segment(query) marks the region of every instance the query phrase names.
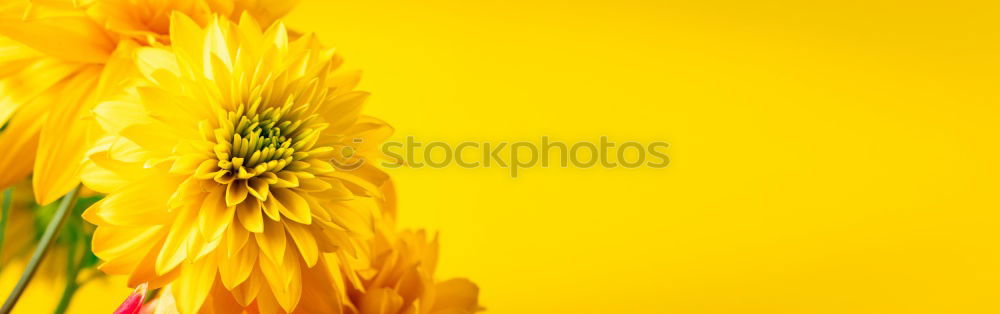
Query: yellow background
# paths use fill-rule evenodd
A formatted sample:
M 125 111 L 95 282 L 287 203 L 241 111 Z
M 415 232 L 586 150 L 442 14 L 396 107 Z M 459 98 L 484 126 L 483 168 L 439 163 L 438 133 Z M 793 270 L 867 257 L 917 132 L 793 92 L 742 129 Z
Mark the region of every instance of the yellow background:
M 506 169 L 393 169 L 398 184 L 403 225 L 442 231 L 441 277 L 468 276 L 480 284 L 482 301 L 492 313 L 1000 313 L 1000 112 L 997 95 L 1000 70 L 1000 11 L 993 1 L 649 1 L 334 1 L 306 0 L 287 21 L 293 28 L 319 31 L 325 43 L 337 46 L 352 67 L 366 71 L 362 87 L 374 93 L 367 111 L 394 124 L 398 139 L 410 134 L 421 140 L 472 141 L 534 140 L 543 135 L 567 141 L 592 141 L 605 134 L 615 141 L 668 141 L 673 164 L 665 169 L 527 169 L 519 179 L 508 178 Z

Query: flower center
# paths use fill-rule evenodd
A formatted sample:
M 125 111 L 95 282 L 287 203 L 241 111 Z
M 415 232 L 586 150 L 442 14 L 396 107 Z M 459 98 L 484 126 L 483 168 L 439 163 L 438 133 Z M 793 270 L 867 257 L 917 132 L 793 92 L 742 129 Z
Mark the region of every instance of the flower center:
M 249 179 L 258 176 L 278 173 L 292 166 L 309 155 L 303 151 L 319 131 L 311 127 L 311 122 L 316 116 L 310 116 L 303 119 L 298 118 L 302 110 L 293 111 L 290 103 L 280 107 L 261 108 L 256 104 L 250 106 L 240 105 L 235 110 L 227 112 L 220 122 L 222 126 L 216 130 L 217 144 L 215 151 L 218 161 L 218 167 L 226 171 L 215 177 L 215 181 L 224 184 L 230 183 L 234 180 Z

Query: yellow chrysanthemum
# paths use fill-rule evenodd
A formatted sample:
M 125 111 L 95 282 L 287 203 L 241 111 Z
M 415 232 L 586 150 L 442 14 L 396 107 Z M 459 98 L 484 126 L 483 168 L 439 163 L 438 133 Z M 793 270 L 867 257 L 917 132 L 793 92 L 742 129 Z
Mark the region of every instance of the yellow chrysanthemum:
M 369 238 L 386 176 L 368 161 L 346 172 L 334 167 L 334 161 L 345 164 L 362 156 L 342 156 L 345 151 L 368 151 L 392 131 L 383 122 L 358 114 L 368 93 L 352 90 L 360 76 L 356 73 L 337 74 L 341 59 L 309 34 L 291 41 L 283 24 L 277 23 L 265 31 L 247 14 L 237 24 L 217 18 L 203 28 L 183 14 L 174 14 L 170 26 L 171 48 L 138 48 L 135 62 L 146 82 L 119 99 L 103 102 L 95 108 L 95 118 L 111 136 L 101 139 L 89 155 L 82 177 L 86 185 L 109 196 L 86 211 L 84 218 L 97 225 L 93 247 L 95 254 L 107 262 L 100 269 L 112 274 L 130 274 L 130 285 L 147 282 L 154 288 L 173 280 L 172 291 L 182 312 L 190 313 L 200 309 L 207 297 L 213 308 L 254 306 L 263 312 L 290 311 L 298 307 L 323 308 L 329 300 L 302 297 L 309 285 L 330 293 L 330 272 L 321 255 L 337 258 L 355 254 L 355 246 Z
M 434 274 L 436 268 L 438 251 L 438 242 L 436 237 L 428 241 L 425 231 L 393 233 L 389 228 L 381 228 L 370 244 L 371 255 L 369 259 L 354 267 L 359 271 L 344 274 L 350 282 L 348 289 L 349 301 L 344 313 L 374 314 L 471 314 L 481 310 L 478 301 L 478 287 L 467 279 L 459 278 L 442 281 L 435 281 Z
M 8 187 L 34 173 L 32 178 L 37 202 L 43 205 L 50 203 L 77 185 L 83 154 L 96 138 L 98 129 L 86 116 L 96 101 L 120 89 L 126 77 L 105 67 L 117 51 L 134 47 L 137 43 L 143 45 L 168 44 L 169 14 L 174 11 L 185 12 L 203 26 L 214 13 L 234 19 L 247 12 L 262 22 L 270 23 L 289 11 L 297 1 L 281 0 L 0 0 L 0 125 L 7 125 L 0 138 L 0 188 Z

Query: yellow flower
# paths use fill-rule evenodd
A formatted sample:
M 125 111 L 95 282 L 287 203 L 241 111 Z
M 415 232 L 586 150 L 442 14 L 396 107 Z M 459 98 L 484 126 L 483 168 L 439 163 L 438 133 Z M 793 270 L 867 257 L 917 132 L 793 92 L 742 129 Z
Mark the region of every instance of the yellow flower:
M 433 276 L 437 265 L 438 243 L 436 236 L 429 241 L 424 231 L 394 233 L 386 228 L 380 228 L 370 245 L 371 252 L 370 259 L 355 267 L 358 271 L 344 275 L 351 284 L 347 290 L 350 301 L 345 313 L 374 314 L 470 314 L 482 310 L 478 303 L 478 287 L 467 279 L 459 278 L 436 282 Z
M 238 18 L 241 13 L 248 13 L 265 22 L 270 23 L 289 11 L 297 1 L 276 0 L 13 0 L 0 2 L 0 125 L 8 124 L 0 136 L 0 188 L 6 188 L 25 178 L 33 171 L 33 185 L 37 202 L 44 205 L 50 203 L 77 185 L 83 154 L 96 138 L 99 130 L 86 115 L 96 101 L 121 88 L 121 84 L 126 82 L 124 73 L 110 71 L 106 66 L 117 51 L 134 47 L 133 40 L 144 45 L 166 44 L 170 12 L 176 10 L 193 16 L 204 26 L 211 14 L 218 13 L 231 18 Z
M 357 73 L 337 73 L 342 60 L 310 34 L 291 41 L 283 24 L 278 23 L 264 30 L 247 14 L 236 24 L 224 19 L 212 19 L 204 29 L 183 14 L 174 14 L 170 23 L 171 48 L 146 47 L 137 49 L 136 64 L 145 81 L 123 96 L 99 104 L 94 110 L 95 118 L 109 134 L 91 150 L 81 178 L 88 187 L 109 195 L 84 213 L 85 219 L 97 225 L 93 247 L 95 254 L 106 261 L 100 268 L 110 274 L 129 274 L 131 286 L 147 281 L 153 289 L 169 282 L 181 312 L 190 313 L 202 308 L 221 310 L 234 307 L 253 307 L 268 313 L 299 308 L 324 309 L 338 305 L 325 298 L 305 297 L 310 293 L 330 293 L 333 280 L 328 261 L 356 255 L 356 247 L 370 238 L 387 177 L 369 161 L 348 172 L 335 168 L 332 160 L 347 162 L 341 154 L 348 150 L 367 152 L 392 131 L 382 121 L 359 115 L 367 93 L 353 90 L 360 77 Z

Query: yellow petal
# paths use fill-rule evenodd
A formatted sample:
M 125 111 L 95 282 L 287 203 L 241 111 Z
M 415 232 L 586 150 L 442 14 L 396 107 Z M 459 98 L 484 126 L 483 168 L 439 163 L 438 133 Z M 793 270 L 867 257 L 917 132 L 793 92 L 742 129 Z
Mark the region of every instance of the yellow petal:
M 286 222 L 284 224 L 289 234 L 295 243 L 301 256 L 307 267 L 313 267 L 317 262 L 319 256 L 319 252 L 315 237 L 312 234 L 308 228 L 299 224 L 292 222 Z
M 235 206 L 239 204 L 245 200 L 249 192 L 248 189 L 247 180 L 238 180 L 230 184 L 229 184 L 225 194 L 225 201 L 228 206 Z M 257 202 L 257 200 L 251 200 L 251 202 Z
M 51 203 L 79 184 L 79 175 L 84 157 L 84 153 L 92 144 L 87 138 L 93 120 L 81 118 L 88 112 L 92 100 L 90 92 L 96 87 L 100 74 L 100 68 L 92 67 L 80 72 L 61 89 L 55 103 L 47 104 L 54 107 L 42 128 L 36 160 L 34 167 L 33 184 L 36 202 L 43 205 Z
M 265 281 L 258 290 L 259 291 L 256 298 L 256 304 L 260 313 L 280 313 L 281 309 L 276 298 L 274 294 L 270 288 L 266 286 L 265 278 L 260 278 L 260 281 Z
M 362 91 L 354 91 L 339 96 L 323 104 L 319 112 L 320 116 L 324 118 L 325 122 L 330 124 L 329 129 L 334 132 L 344 130 L 356 122 L 359 118 L 362 106 L 370 94 Z
M 328 190 L 332 188 L 331 184 L 319 178 L 312 178 L 308 179 L 304 179 L 300 180 L 300 185 L 297 189 L 300 191 L 311 192 L 322 192 Z
M 133 124 L 148 123 L 154 121 L 148 117 L 147 114 L 138 101 L 130 99 L 111 99 L 101 102 L 93 108 L 94 117 L 101 127 L 109 133 L 117 135 L 126 127 Z
M 107 194 L 127 187 L 140 179 L 140 176 L 146 172 L 140 164 L 122 162 L 117 160 L 111 159 L 107 150 L 92 154 L 85 163 L 81 171 L 81 181 L 89 188 L 101 193 Z
M 370 163 L 364 163 L 359 167 L 351 171 L 339 171 L 328 174 L 335 178 L 340 179 L 357 195 L 367 195 L 379 198 L 383 197 L 381 186 L 389 181 L 389 176 L 379 169 Z
M 4 147 L 0 152 L 0 187 L 6 188 L 24 179 L 32 170 L 41 127 L 45 119 L 47 106 L 32 103 L 25 106 L 11 120 L 4 131 L 0 133 L 0 147 Z
M 268 24 L 288 14 L 301 0 L 261 0 L 259 1 L 251 2 L 247 3 L 245 10 L 250 14 L 243 14 L 248 17 L 250 16 L 257 17 L 262 22 Z M 241 26 L 244 22 L 244 18 L 241 18 L 240 22 Z
M 135 64 L 141 74 L 147 79 L 154 82 L 166 90 L 178 90 L 179 84 L 177 77 L 179 77 L 181 73 L 174 53 L 165 48 L 142 47 L 136 50 L 135 55 Z
M 353 204 L 333 203 L 329 205 L 331 212 L 331 221 L 339 225 L 355 234 L 360 235 L 364 237 L 371 236 L 372 224 L 373 218 L 372 213 L 378 210 L 369 204 L 362 205 L 360 204 Z
M 103 185 L 97 188 L 111 190 L 112 185 L 120 185 L 121 181 L 134 180 L 146 172 L 135 169 L 141 165 L 129 165 L 105 158 L 103 163 L 99 160 L 87 159 L 82 165 L 71 161 L 80 159 L 91 152 L 83 153 L 84 149 L 96 143 L 97 134 L 104 134 L 93 114 L 94 100 L 102 98 L 113 93 L 119 93 L 122 86 L 131 82 L 128 78 L 134 76 L 131 63 L 131 54 L 136 44 L 126 41 L 121 44 L 104 68 L 94 65 L 80 71 L 76 76 L 86 83 L 91 81 L 95 75 L 99 77 L 96 87 L 84 86 L 65 86 L 57 104 L 71 108 L 54 110 L 41 134 L 39 155 L 35 166 L 33 183 L 35 187 L 37 202 L 42 203 L 51 202 L 77 184 L 80 179 L 90 179 L 92 184 Z M 111 140 L 96 146 L 105 152 L 117 142 L 125 139 Z M 115 180 L 107 174 L 112 173 L 125 180 Z M 84 173 L 84 168 L 90 168 L 89 173 Z M 106 167 L 102 172 L 97 166 Z
M 281 22 L 277 22 L 270 26 L 264 33 L 264 40 L 270 45 L 267 47 L 272 49 L 272 53 L 282 56 L 286 55 L 288 50 L 288 37 L 285 25 Z
M 263 36 L 261 28 L 254 17 L 247 14 L 241 14 L 237 29 L 237 33 L 241 42 L 250 43 L 258 43 L 263 41 Z M 249 68 L 256 65 L 260 57 L 260 48 L 255 45 L 241 45 L 241 53 L 237 55 L 237 60 L 241 60 L 244 62 L 238 62 L 236 63 L 246 68 Z
M 155 184 L 147 185 L 135 184 L 110 195 L 89 208 L 85 217 L 91 217 L 95 216 L 99 219 L 93 223 L 98 223 L 120 226 L 149 226 L 167 223 L 171 219 L 166 206 L 169 196 L 173 191 L 167 190 Z
M 339 277 L 335 278 L 330 274 L 329 267 L 338 267 L 327 265 L 321 258 L 319 262 L 315 267 L 302 269 L 302 295 L 300 303 L 297 310 L 307 313 L 336 313 L 341 311 L 344 307 L 341 298 L 333 297 L 328 297 L 331 295 L 341 295 L 343 283 Z
M 346 187 L 342 181 L 338 179 L 322 178 L 315 178 L 318 180 L 323 180 L 329 188 L 323 190 L 310 193 L 310 195 L 327 200 L 350 200 L 356 196 Z
M 170 20 L 170 34 L 173 50 L 179 63 L 191 65 L 193 69 L 187 69 L 192 73 L 200 73 L 202 69 L 202 49 L 203 41 L 201 36 L 204 32 L 200 26 L 185 14 L 172 14 Z M 182 73 L 187 71 L 181 70 Z
M 297 307 L 297 305 L 301 299 L 302 291 L 302 276 L 300 260 L 299 256 L 292 250 L 286 250 L 285 253 L 282 271 L 290 276 L 284 281 L 287 288 L 284 295 L 275 294 L 279 302 L 286 311 L 290 312 Z
M 280 212 L 287 210 L 283 208 L 281 203 L 277 201 L 275 197 L 270 197 L 263 203 L 262 208 L 269 218 L 275 221 L 280 221 Z
M 299 186 L 299 181 L 297 176 L 287 171 L 277 173 L 277 184 L 274 184 L 275 187 L 294 188 Z
M 24 105 L 30 102 L 43 93 L 49 90 L 68 77 L 80 70 L 81 64 L 49 58 L 35 58 L 34 62 L 30 60 L 19 68 L 12 64 L 5 64 L 6 70 L 11 72 L 5 73 L 0 80 L 0 123 L 6 123 L 15 112 Z
M 208 156 L 204 154 L 192 153 L 185 154 L 177 158 L 171 165 L 169 172 L 172 174 L 176 174 L 187 175 L 196 173 L 201 165 L 215 160 L 207 160 L 207 159 L 215 156 Z
M 245 308 L 237 302 L 232 294 L 221 282 L 221 280 L 216 280 L 206 301 L 201 310 L 202 313 L 214 313 L 218 314 L 235 313 L 242 313 Z
M 304 224 L 312 224 L 312 217 L 309 204 L 305 199 L 296 192 L 288 189 L 279 189 L 281 188 L 271 191 L 273 197 L 283 205 L 279 209 L 285 209 L 280 213 L 284 216 L 296 222 Z
M 159 314 L 177 314 L 178 309 L 177 308 L 176 299 L 173 295 L 173 290 L 172 286 L 165 286 L 160 292 L 159 296 L 156 297 L 156 301 L 153 307 L 152 313 Z M 152 302 L 148 303 L 148 304 L 152 305 Z
M 321 220 L 327 222 L 331 222 L 332 218 L 329 208 L 321 204 L 320 199 L 312 197 L 305 197 L 311 208 L 311 212 L 315 219 Z
M 188 259 L 199 259 L 213 252 L 215 252 L 218 247 L 223 241 L 223 237 L 221 236 L 211 240 L 203 238 L 200 233 L 194 233 L 195 240 L 188 242 Z
M 180 273 L 180 268 L 176 268 L 163 274 L 156 274 L 155 261 L 161 248 L 161 244 L 165 243 L 161 240 L 147 253 L 143 259 L 132 272 L 129 276 L 128 281 L 128 286 L 134 286 L 143 283 L 147 283 L 154 288 L 163 286 L 177 277 Z
M 360 154 L 366 156 L 380 156 L 381 143 L 387 140 L 394 132 L 394 128 L 387 123 L 379 119 L 369 116 L 362 115 L 354 124 L 344 131 L 344 139 L 361 139 L 361 143 L 356 143 L 352 142 L 347 144 L 355 147 L 356 151 Z
M 58 17 L 29 20 L 22 20 L 14 18 L 0 18 L 0 34 L 10 37 L 45 54 L 66 60 L 87 63 L 104 63 L 109 57 L 115 46 L 114 42 L 109 38 L 105 31 L 90 18 L 82 17 Z
M 139 87 L 137 91 L 142 101 L 143 106 L 149 113 L 151 117 L 172 125 L 176 125 L 191 124 L 192 121 L 200 121 L 206 119 L 212 118 L 212 114 L 209 108 L 204 107 L 202 102 L 195 101 L 186 97 L 182 98 L 176 94 L 170 93 L 160 88 L 144 87 Z
M 211 179 L 218 175 L 221 168 L 218 167 L 218 161 L 211 159 L 206 159 L 200 163 L 194 172 L 194 177 L 201 179 Z
M 314 174 L 319 175 L 329 173 L 335 171 L 335 169 L 329 161 L 322 160 L 316 159 L 310 159 L 306 162 L 311 166 L 308 168 L 308 172 Z
M 360 309 L 360 314 L 390 314 L 399 313 L 403 306 L 403 298 L 391 289 L 387 288 L 371 289 L 365 293 L 358 305 Z
M 262 201 L 266 201 L 269 194 L 269 185 L 266 180 L 259 178 L 251 178 L 248 183 L 249 191 L 255 197 Z
M 277 264 L 270 260 L 266 256 L 258 259 L 258 264 L 267 281 L 271 291 L 282 309 L 288 312 L 295 308 L 301 296 L 301 271 L 300 264 L 296 255 L 292 250 L 286 250 L 283 257 L 279 257 L 285 260 L 282 264 Z
M 394 184 L 391 180 L 388 180 L 382 184 L 381 189 L 383 192 L 383 197 L 379 203 L 379 207 L 381 208 L 381 214 L 388 216 L 391 219 L 396 219 L 397 205 L 396 195 L 397 195 Z
M 201 205 L 196 205 L 204 200 L 205 195 L 204 191 L 208 188 L 204 184 L 205 182 L 193 177 L 186 177 L 176 188 L 175 192 L 170 197 L 168 201 L 168 208 L 173 209 L 188 206 L 199 206 Z
M 221 280 L 226 289 L 231 290 L 247 280 L 255 266 L 258 250 L 255 244 L 246 245 L 231 257 L 220 251 L 216 254 L 219 261 L 219 271 Z
M 241 226 L 234 225 L 230 225 L 226 232 L 226 245 L 227 249 L 226 252 L 227 256 L 231 257 L 234 255 L 246 245 L 248 241 L 249 237 L 249 233 L 246 229 Z
M 260 233 L 264 231 L 264 221 L 259 202 L 243 202 L 237 205 L 236 215 L 243 227 L 252 232 L 256 233 Z
M 260 267 L 254 267 L 248 279 L 233 289 L 231 289 L 231 293 L 238 303 L 245 307 L 250 305 L 252 301 L 256 298 L 261 289 L 262 285 L 266 283 L 266 280 L 263 276 L 259 268 Z M 262 310 L 263 313 L 275 313 L 264 311 Z
M 100 226 L 94 232 L 92 244 L 92 249 L 95 255 L 108 262 L 101 266 L 103 271 L 113 274 L 126 274 L 132 271 L 136 266 L 146 255 L 154 245 L 158 243 L 163 236 L 162 226 L 132 228 L 128 227 Z
M 260 249 L 262 255 L 266 257 L 276 264 L 281 264 L 286 248 L 286 240 L 285 231 L 282 223 L 269 220 L 265 220 L 264 232 L 253 234 Z
M 201 307 L 209 293 L 216 277 L 216 258 L 206 257 L 192 263 L 184 266 L 181 274 L 172 285 L 172 291 L 176 299 L 177 304 L 182 313 L 197 313 Z
M 132 124 L 127 126 L 121 130 L 120 134 L 124 137 L 130 140 L 141 147 L 152 152 L 167 155 L 172 153 L 174 147 L 177 142 L 177 138 L 173 128 L 164 124 L 156 122 L 142 124 Z
M 210 191 L 203 201 L 201 209 L 199 213 L 199 226 L 202 235 L 205 239 L 212 240 L 217 239 L 222 236 L 226 229 L 233 221 L 235 210 L 235 206 L 227 206 L 224 199 L 224 188 L 220 185 Z
M 457 278 L 437 283 L 435 286 L 435 297 L 433 310 L 432 312 L 452 310 L 461 310 L 467 313 L 474 313 L 479 309 L 478 298 L 479 288 L 473 283 L 467 279 L 461 278 Z
M 194 222 L 195 215 L 197 210 L 189 206 L 184 206 L 179 212 L 167 235 L 166 241 L 163 246 L 157 257 L 155 265 L 156 273 L 163 274 L 173 269 L 183 261 L 187 256 L 187 242 L 190 236 L 197 234 L 198 229 Z
M 123 40 L 119 42 L 112 55 L 101 71 L 100 80 L 97 88 L 93 91 L 96 100 L 108 99 L 112 96 L 120 95 L 122 90 L 129 88 L 135 85 L 135 81 L 139 74 L 135 65 L 135 55 L 136 51 L 139 47 L 138 43 L 128 40 Z

